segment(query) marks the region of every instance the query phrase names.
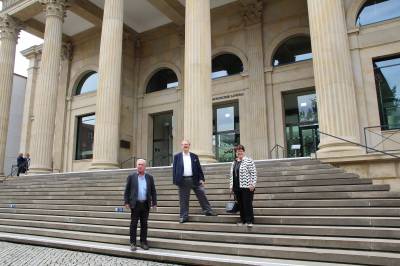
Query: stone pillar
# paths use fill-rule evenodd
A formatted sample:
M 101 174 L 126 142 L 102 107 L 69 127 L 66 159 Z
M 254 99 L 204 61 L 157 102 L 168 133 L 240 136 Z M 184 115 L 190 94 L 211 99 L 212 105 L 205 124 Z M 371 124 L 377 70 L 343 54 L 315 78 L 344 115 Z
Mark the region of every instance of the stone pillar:
M 16 21 L 8 15 L 0 16 L 0 176 L 4 175 L 4 163 L 8 129 L 9 117 L 11 100 L 14 68 L 16 45 L 20 28 Z
M 30 146 L 31 132 L 34 102 L 36 90 L 35 91 L 36 86 L 39 67 L 40 57 L 41 59 L 42 46 L 34 46 L 30 48 L 21 52 L 29 61 L 28 74 L 25 95 L 25 99 L 23 115 L 22 126 L 21 130 L 20 151 L 25 153 L 26 152 L 30 152 Z
M 256 0 L 254 1 L 249 1 L 244 5 L 243 16 L 246 32 L 246 47 L 249 65 L 248 74 L 249 72 L 249 88 L 247 92 L 247 116 L 249 128 L 241 128 L 241 130 L 248 130 L 247 134 L 248 138 L 244 144 L 249 154 L 254 159 L 267 159 L 269 152 L 268 138 L 266 93 L 264 73 L 263 33 L 262 28 L 263 0 Z
M 199 155 L 202 162 L 208 162 L 215 161 L 212 149 L 212 103 L 211 80 L 211 33 L 210 10 L 210 0 L 186 0 L 185 36 L 184 93 L 184 138 L 191 141 L 191 150 Z
M 46 21 L 41 62 L 36 90 L 36 94 L 34 108 L 34 119 L 32 127 L 32 132 L 31 139 L 34 140 L 31 144 L 31 173 L 51 172 L 53 160 L 52 156 L 57 102 L 57 94 L 58 90 L 62 43 L 62 27 L 65 11 L 66 0 L 44 0 L 40 2 L 45 6 Z
M 94 140 L 92 169 L 107 169 L 119 167 L 118 157 L 119 151 L 119 131 L 121 92 L 121 76 L 122 54 L 123 28 L 123 11 L 124 5 L 122 0 L 106 0 L 105 2 L 102 29 L 100 49 L 99 68 L 99 83 L 97 91 L 96 110 L 96 120 Z
M 323 132 L 354 142 L 360 143 L 360 135 L 358 117 L 356 106 L 355 91 L 349 46 L 343 5 L 342 0 L 308 0 L 308 6 L 311 40 L 312 44 L 313 62 L 315 83 L 318 106 L 319 129 Z M 318 155 L 323 157 L 336 156 L 342 156 L 345 154 L 359 154 L 362 150 L 356 145 L 330 137 L 321 134 L 321 141 L 319 147 Z

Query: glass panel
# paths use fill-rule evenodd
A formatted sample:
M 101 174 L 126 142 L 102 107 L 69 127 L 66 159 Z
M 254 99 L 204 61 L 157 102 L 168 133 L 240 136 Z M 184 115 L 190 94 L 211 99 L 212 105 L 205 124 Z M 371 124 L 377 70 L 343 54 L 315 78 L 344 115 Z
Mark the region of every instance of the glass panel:
M 78 95 L 87 93 L 92 92 L 97 90 L 98 82 L 98 73 L 94 72 L 91 72 L 82 78 L 82 79 L 78 85 L 76 94 Z
M 149 93 L 164 90 L 164 89 L 175 88 L 179 85 L 177 76 L 173 70 L 169 69 L 161 69 L 152 76 L 147 85 L 146 89 L 146 93 Z
M 238 74 L 242 72 L 243 72 L 243 64 L 239 57 L 235 55 L 231 54 L 223 54 L 216 57 L 212 60 L 212 73 L 211 75 L 212 79 Z
M 153 115 L 153 162 L 152 166 L 163 166 L 170 165 L 172 161 L 172 143 L 173 139 L 172 132 L 172 113 L 167 113 L 163 114 Z
M 313 154 L 315 151 L 315 147 L 319 142 L 319 141 L 316 129 L 319 127 L 315 126 L 313 127 L 301 128 L 301 156 L 310 156 L 312 152 Z
M 239 124 L 239 116 L 238 105 L 239 104 L 235 103 L 219 106 L 214 107 L 213 116 L 213 150 L 215 154 L 218 161 L 223 162 L 230 161 L 234 159 L 233 147 L 240 143 Z
M 400 0 L 368 0 L 361 9 L 359 14 L 357 18 L 356 25 L 361 26 L 371 24 L 395 18 L 400 17 Z
M 234 130 L 234 107 L 232 106 L 230 107 L 226 107 L 217 109 L 217 132 L 226 131 Z
M 78 117 L 77 136 L 76 160 L 87 159 L 91 159 L 93 156 L 93 149 L 94 131 L 96 119 L 94 114 Z
M 381 122 L 383 129 L 391 129 L 400 127 L 400 93 L 399 89 L 400 85 L 400 58 L 387 58 L 389 59 L 384 59 L 374 62 L 374 68 L 377 91 Z
M 296 157 L 300 156 L 299 149 L 297 149 L 297 146 L 301 146 L 299 130 L 299 127 L 297 126 L 286 126 L 286 135 L 287 151 L 287 155 L 289 158 L 292 157 Z
M 317 109 L 316 94 L 308 94 L 310 95 L 306 95 L 298 96 L 297 98 L 299 114 L 299 122 L 302 123 L 312 123 L 318 120 L 317 113 Z
M 275 66 L 303 61 L 312 59 L 311 45 L 310 36 L 297 36 L 289 39 L 280 46 L 277 50 L 273 58 L 272 64 Z

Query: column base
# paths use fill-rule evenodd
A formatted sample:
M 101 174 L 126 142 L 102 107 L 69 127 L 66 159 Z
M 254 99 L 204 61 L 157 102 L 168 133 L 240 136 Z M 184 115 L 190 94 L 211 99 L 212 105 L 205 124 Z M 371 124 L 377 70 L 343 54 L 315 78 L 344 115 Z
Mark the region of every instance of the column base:
M 48 174 L 53 172 L 52 169 L 46 168 L 36 168 L 30 167 L 28 173 L 28 175 L 33 174 Z
M 118 163 L 106 161 L 93 161 L 90 167 L 89 166 L 89 170 L 103 170 L 120 169 L 120 165 Z
M 356 156 L 365 154 L 365 149 L 360 146 L 355 145 L 353 144 L 342 142 L 338 142 L 334 143 L 324 144 L 319 146 L 319 150 L 317 152 L 317 157 L 320 158 L 333 158 L 347 156 Z

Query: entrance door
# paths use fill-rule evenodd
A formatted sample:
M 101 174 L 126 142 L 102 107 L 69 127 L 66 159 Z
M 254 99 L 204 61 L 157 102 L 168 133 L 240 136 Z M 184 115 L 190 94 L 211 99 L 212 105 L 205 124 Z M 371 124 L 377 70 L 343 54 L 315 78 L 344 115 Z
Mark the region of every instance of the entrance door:
M 234 160 L 234 155 L 233 150 L 234 146 L 240 143 L 239 122 L 239 112 L 237 103 L 230 103 L 228 104 L 216 105 L 213 109 L 213 138 L 214 152 L 216 156 L 217 161 L 222 162 L 228 162 Z
M 168 112 L 170 113 L 165 113 L 153 115 L 153 161 L 152 166 L 166 166 L 172 164 L 172 146 L 173 142 L 172 131 L 172 112 Z
M 300 156 L 310 156 L 310 154 L 315 152 L 316 150 L 317 145 L 319 142 L 319 137 L 317 133 L 318 127 L 318 125 L 310 125 L 312 126 L 308 126 L 300 127 Z

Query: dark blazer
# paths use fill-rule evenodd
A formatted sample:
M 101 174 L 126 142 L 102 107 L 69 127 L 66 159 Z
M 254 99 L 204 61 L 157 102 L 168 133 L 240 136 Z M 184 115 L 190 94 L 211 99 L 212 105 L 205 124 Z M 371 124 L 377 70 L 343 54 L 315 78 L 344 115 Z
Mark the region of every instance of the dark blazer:
M 138 175 L 137 173 L 133 173 L 127 177 L 127 181 L 125 189 L 124 198 L 124 200 L 125 204 L 129 204 L 131 209 L 135 208 L 138 194 Z M 154 179 L 152 175 L 145 173 L 145 177 L 147 186 L 147 203 L 149 208 L 152 206 L 156 206 L 157 204 L 157 196 L 154 181 Z
M 184 167 L 183 162 L 183 156 L 182 152 L 175 154 L 173 162 L 173 184 L 178 185 L 182 184 L 183 180 Z M 195 154 L 190 152 L 190 154 L 192 166 L 193 177 L 194 185 L 198 186 L 199 185 L 199 181 L 201 180 L 205 181 L 204 175 L 202 170 L 198 156 Z

